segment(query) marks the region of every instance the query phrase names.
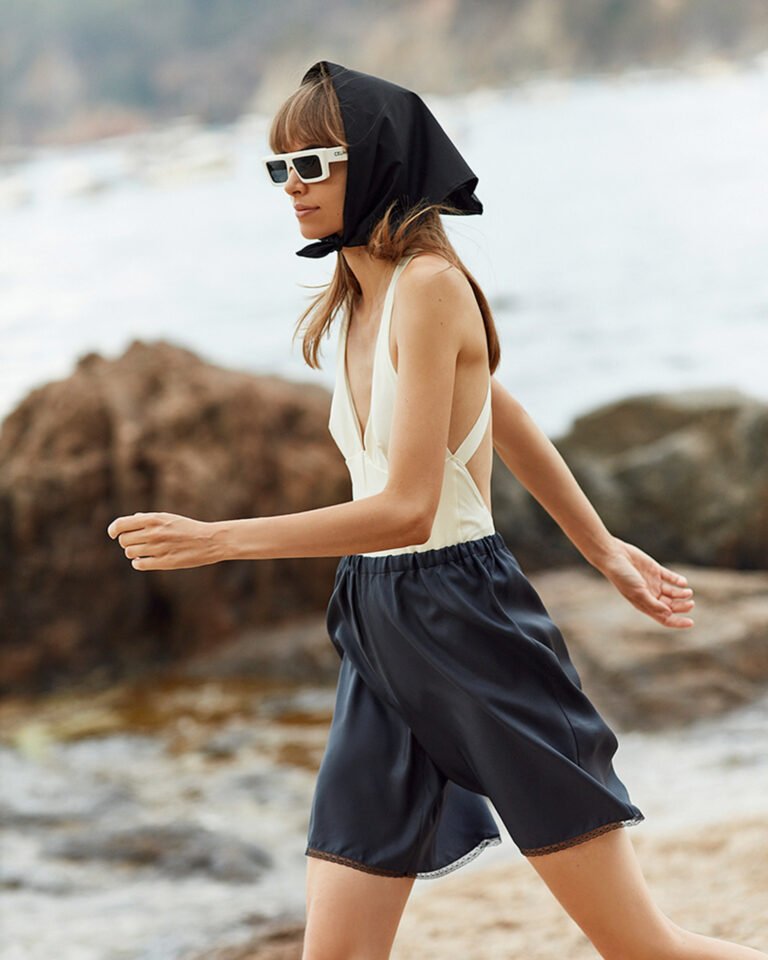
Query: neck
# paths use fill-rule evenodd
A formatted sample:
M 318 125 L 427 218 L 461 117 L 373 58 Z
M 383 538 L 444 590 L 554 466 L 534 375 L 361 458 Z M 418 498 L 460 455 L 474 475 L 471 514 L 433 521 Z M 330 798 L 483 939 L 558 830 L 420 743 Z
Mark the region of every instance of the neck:
M 372 257 L 363 246 L 342 247 L 341 253 L 360 286 L 361 294 L 357 304 L 357 311 L 363 315 L 374 313 L 383 301 L 390 280 L 396 265 L 392 261 L 379 259 Z

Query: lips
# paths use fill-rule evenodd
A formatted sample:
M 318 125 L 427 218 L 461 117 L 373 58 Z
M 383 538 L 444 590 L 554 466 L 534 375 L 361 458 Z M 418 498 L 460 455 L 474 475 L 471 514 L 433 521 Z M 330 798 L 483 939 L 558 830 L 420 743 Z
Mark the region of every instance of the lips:
M 294 205 L 295 212 L 299 212 L 308 210 L 319 209 L 316 207 L 301 205 Z

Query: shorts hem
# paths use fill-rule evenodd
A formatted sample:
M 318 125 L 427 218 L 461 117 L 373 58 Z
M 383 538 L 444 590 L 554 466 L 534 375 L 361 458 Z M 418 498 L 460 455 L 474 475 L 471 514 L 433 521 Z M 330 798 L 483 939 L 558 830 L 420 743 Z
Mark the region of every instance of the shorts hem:
M 486 838 L 465 854 L 459 858 L 444 866 L 431 871 L 417 872 L 416 877 L 422 879 L 427 879 L 436 878 L 452 872 L 469 862 L 473 860 L 487 847 L 500 845 L 502 841 L 500 836 L 497 835 L 492 837 Z
M 610 822 L 599 826 L 587 832 L 560 842 L 534 848 L 520 848 L 521 853 L 527 857 L 539 856 L 565 849 L 582 843 L 608 832 L 621 827 L 634 826 L 646 820 L 642 813 L 629 819 Z
M 454 871 L 476 858 L 486 847 L 499 845 L 502 841 L 498 834 L 484 839 L 462 856 L 442 867 L 429 871 L 399 871 L 373 866 L 352 858 L 308 846 L 305 851 L 305 855 L 338 863 L 368 873 L 381 876 L 426 879 L 436 878 Z
M 397 877 L 416 877 L 416 873 L 403 871 L 389 870 L 385 868 L 377 867 L 372 866 L 361 861 L 337 854 L 311 847 L 307 847 L 305 851 L 305 855 L 338 863 L 364 872 L 382 876 Z

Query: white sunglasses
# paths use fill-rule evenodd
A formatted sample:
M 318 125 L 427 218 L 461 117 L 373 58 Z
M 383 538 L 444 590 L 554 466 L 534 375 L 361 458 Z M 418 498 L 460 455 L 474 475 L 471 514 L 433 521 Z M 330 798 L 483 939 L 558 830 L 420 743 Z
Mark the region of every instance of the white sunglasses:
M 322 181 L 330 176 L 330 162 L 347 160 L 348 155 L 346 150 L 340 146 L 310 149 L 262 157 L 261 162 L 272 184 L 279 186 L 287 182 L 291 167 L 295 170 L 297 175 L 302 182 L 307 183 Z

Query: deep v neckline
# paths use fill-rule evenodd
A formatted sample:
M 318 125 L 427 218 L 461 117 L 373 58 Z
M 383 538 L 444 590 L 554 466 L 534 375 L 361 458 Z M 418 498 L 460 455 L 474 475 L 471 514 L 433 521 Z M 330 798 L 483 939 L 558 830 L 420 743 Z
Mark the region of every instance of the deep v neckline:
M 347 346 L 350 318 L 349 314 L 345 319 L 343 335 L 342 364 L 342 375 L 349 408 L 354 422 L 356 439 L 362 452 L 368 452 L 367 441 L 368 431 L 372 420 L 373 406 L 376 389 L 376 378 L 378 357 L 380 350 L 380 341 L 388 310 L 391 315 L 391 301 L 392 289 L 402 263 L 405 258 L 396 265 L 389 282 L 382 307 L 382 312 L 373 347 L 373 357 L 371 371 L 371 384 L 369 400 L 369 411 L 365 427 L 361 427 L 360 421 L 353 398 L 347 370 Z
M 374 343 L 371 373 L 371 384 L 369 400 L 369 412 L 365 427 L 361 428 L 359 417 L 354 402 L 347 371 L 347 345 L 349 317 L 345 322 L 342 362 L 343 366 L 343 376 L 348 405 L 354 421 L 356 438 L 361 450 L 366 451 L 367 447 L 366 442 L 368 431 L 371 421 L 371 417 L 375 387 L 375 381 L 378 347 L 378 342 L 383 321 L 383 314 L 382 316 Z

